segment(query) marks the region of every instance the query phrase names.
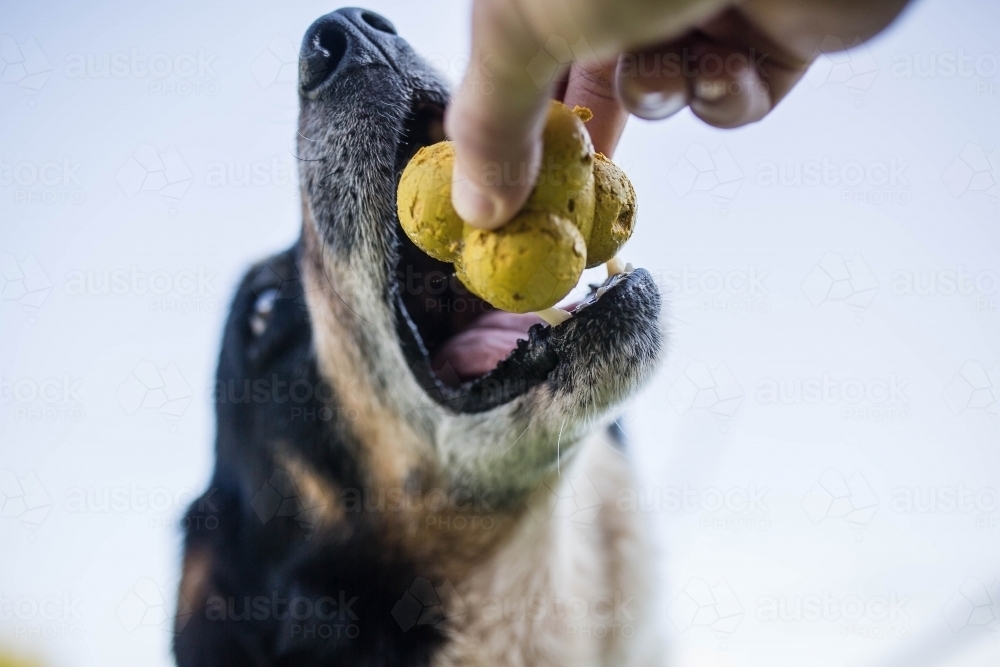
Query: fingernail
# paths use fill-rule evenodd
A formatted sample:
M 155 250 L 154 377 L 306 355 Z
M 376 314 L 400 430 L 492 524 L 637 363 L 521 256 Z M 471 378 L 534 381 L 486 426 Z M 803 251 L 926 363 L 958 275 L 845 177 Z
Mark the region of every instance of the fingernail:
M 659 84 L 669 86 L 667 90 L 643 88 L 639 81 L 632 77 L 619 77 L 616 82 L 618 96 L 628 111 L 637 117 L 647 120 L 661 120 L 673 115 L 683 109 L 688 104 L 686 85 L 682 82 L 674 82 L 660 81 Z
M 700 78 L 696 80 L 695 89 L 695 96 L 702 100 L 711 103 L 716 102 L 725 97 L 727 90 L 727 82 L 720 79 L 712 79 Z
M 472 226 L 485 229 L 491 229 L 496 227 L 501 208 L 500 201 L 484 192 L 477 186 L 470 181 L 466 181 L 460 186 L 456 183 L 452 195 L 452 203 L 460 218 Z
M 626 101 L 626 105 L 633 114 L 640 118 L 647 120 L 660 120 L 670 117 L 684 108 L 687 104 L 687 96 L 681 92 L 646 91 L 636 95 L 630 100 Z

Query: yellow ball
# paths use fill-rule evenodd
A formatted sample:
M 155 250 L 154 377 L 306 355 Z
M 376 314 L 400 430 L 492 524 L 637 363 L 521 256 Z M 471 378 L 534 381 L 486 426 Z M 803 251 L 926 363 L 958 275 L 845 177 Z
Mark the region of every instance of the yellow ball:
M 474 293 L 500 309 L 517 313 L 533 312 L 553 306 L 569 292 L 580 279 L 586 260 L 586 246 L 580 231 L 571 222 L 553 213 L 535 212 L 522 212 L 500 230 L 487 231 L 466 227 L 464 247 L 456 267 L 458 278 Z
M 583 121 L 590 118 L 590 111 L 582 108 L 571 109 L 560 102 L 551 102 L 543 137 L 543 151 L 536 184 L 522 210 L 552 212 L 574 223 L 586 239 L 590 236 L 595 208 L 595 194 L 593 173 L 594 149 Z
M 451 205 L 451 183 L 455 152 L 451 142 L 443 142 L 420 149 L 402 173 L 397 193 L 397 210 L 401 226 L 410 239 L 427 254 L 439 260 L 454 263 L 459 279 L 473 292 L 499 309 L 515 312 L 528 312 L 545 309 L 560 301 L 578 282 L 584 266 L 595 266 L 611 259 L 632 233 L 635 220 L 635 194 L 624 173 L 602 155 L 595 153 L 584 124 L 590 117 L 589 110 L 578 107 L 570 109 L 560 102 L 551 102 L 543 137 L 543 152 L 538 179 L 526 203 L 511 222 L 498 230 L 486 231 L 468 227 L 458 216 Z M 500 182 L 524 176 L 496 166 L 496 173 L 484 173 L 485 179 Z
M 397 212 L 402 227 L 409 238 L 422 250 L 436 259 L 452 263 L 458 255 L 464 223 L 454 210 L 451 203 L 452 167 L 454 163 L 454 150 L 452 142 L 441 142 L 420 149 L 407 165 L 401 177 L 397 192 Z
M 637 212 L 635 192 L 629 180 L 619 168 L 602 154 L 595 154 L 594 173 L 596 196 L 596 204 L 592 232 L 587 244 L 587 267 L 589 268 L 611 260 L 630 237 L 633 231 Z

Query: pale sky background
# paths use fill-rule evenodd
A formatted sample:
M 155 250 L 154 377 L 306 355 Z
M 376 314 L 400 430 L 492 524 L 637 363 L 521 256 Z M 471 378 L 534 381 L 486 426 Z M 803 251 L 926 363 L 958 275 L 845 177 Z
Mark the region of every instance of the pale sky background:
M 616 157 L 636 186 L 641 216 L 624 258 L 657 274 L 669 299 L 670 355 L 626 416 L 641 481 L 636 499 L 660 545 L 663 598 L 658 624 L 670 641 L 670 664 L 685 667 L 923 667 L 1000 665 L 1000 28 L 1000 6 L 993 2 L 916 2 L 886 34 L 848 53 L 825 57 L 765 122 L 731 132 L 708 128 L 686 112 L 664 123 L 630 122 Z M 32 651 L 57 666 L 166 665 L 180 545 L 177 518 L 210 473 L 213 414 L 208 396 L 225 311 L 236 282 L 250 262 L 291 244 L 300 227 L 292 146 L 297 108 L 295 61 L 301 35 L 314 19 L 338 6 L 312 2 L 5 2 L 0 2 L 0 646 Z M 468 2 L 367 2 L 454 80 L 464 67 Z M 117 55 L 123 67 L 107 78 L 92 77 L 85 62 Z M 87 284 L 119 270 L 124 288 L 102 295 Z M 101 511 L 86 501 L 106 494 L 121 501 Z

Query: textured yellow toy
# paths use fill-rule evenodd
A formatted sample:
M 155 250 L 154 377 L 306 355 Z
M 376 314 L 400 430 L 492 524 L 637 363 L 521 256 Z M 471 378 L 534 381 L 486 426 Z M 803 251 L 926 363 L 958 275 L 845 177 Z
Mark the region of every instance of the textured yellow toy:
M 449 140 L 420 149 L 404 170 L 397 191 L 398 216 L 405 233 L 419 248 L 436 259 L 454 264 L 458 278 L 472 292 L 500 309 L 519 313 L 539 311 L 553 306 L 577 284 L 584 268 L 610 261 L 633 232 L 636 210 L 634 189 L 622 171 L 600 153 L 595 153 L 584 123 L 592 117 L 589 110 L 579 107 L 571 110 L 560 102 L 552 102 L 543 134 L 543 153 L 538 180 L 528 200 L 511 222 L 497 230 L 489 231 L 472 228 L 463 222 L 451 206 L 451 178 L 454 159 L 454 148 Z M 500 179 L 507 174 L 485 174 Z

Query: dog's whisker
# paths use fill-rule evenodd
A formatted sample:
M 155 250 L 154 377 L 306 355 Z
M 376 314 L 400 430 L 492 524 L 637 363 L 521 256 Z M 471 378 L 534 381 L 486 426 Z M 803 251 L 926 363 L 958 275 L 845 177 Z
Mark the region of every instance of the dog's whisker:
M 561 441 L 563 430 L 565 426 L 565 418 L 561 424 L 559 433 L 557 441 L 557 475 L 561 477 Z
M 358 313 L 341 295 L 337 289 L 329 275 L 325 272 L 323 272 L 328 285 L 337 297 L 354 315 L 367 324 L 372 324 Z
M 507 447 L 501 455 L 501 458 L 516 444 L 528 429 L 531 425 L 530 420 L 529 423 L 517 438 L 512 442 L 510 446 Z
M 317 158 L 313 159 L 303 158 L 297 155 L 289 149 L 288 151 L 291 156 L 297 160 L 303 162 L 324 162 L 328 158 L 322 157 L 324 158 Z
M 308 137 L 304 135 L 299 131 L 297 129 L 297 135 L 303 139 L 304 139 L 311 142 L 317 142 L 321 140 L 319 139 L 315 139 Z

